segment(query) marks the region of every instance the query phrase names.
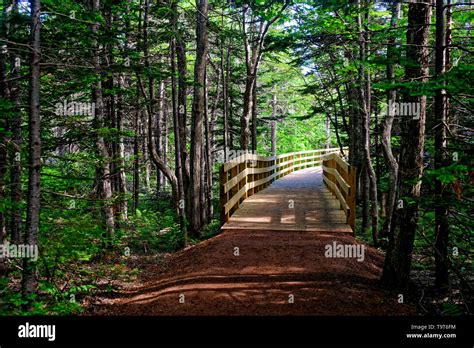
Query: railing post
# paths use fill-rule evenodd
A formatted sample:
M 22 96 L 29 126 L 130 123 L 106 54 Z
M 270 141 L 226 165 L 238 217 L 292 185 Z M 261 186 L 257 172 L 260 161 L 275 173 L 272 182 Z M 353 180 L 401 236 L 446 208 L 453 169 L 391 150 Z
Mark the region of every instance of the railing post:
M 276 173 L 276 169 L 274 168 L 276 161 L 276 159 L 274 158 L 270 161 L 272 168 L 273 168 L 271 172 L 272 178 L 270 182 L 271 183 L 275 181 L 275 178 L 274 174 Z
M 275 180 L 278 180 L 280 176 L 279 174 L 280 170 L 280 168 L 276 168 L 275 170 L 277 174 L 275 177 Z M 275 165 L 278 165 L 279 167 L 280 162 L 280 158 L 277 158 L 275 161 Z
M 246 160 L 241 164 L 239 164 L 239 174 L 247 169 L 247 160 Z M 247 175 L 245 175 L 243 179 L 239 182 L 239 190 L 246 186 L 247 182 Z M 247 197 L 247 193 L 246 189 L 242 200 L 242 201 L 246 199 Z M 239 206 L 240 204 L 240 199 L 239 201 Z
M 264 177 L 267 178 L 271 175 L 271 172 L 268 171 L 268 169 L 266 169 Z M 265 161 L 265 168 L 269 168 L 271 165 L 271 161 Z M 267 181 L 264 186 L 267 187 L 269 186 L 271 182 Z
M 246 183 L 251 183 L 255 181 L 255 175 L 253 174 L 249 174 L 247 177 Z M 251 164 L 250 169 L 256 168 L 257 166 L 256 159 L 252 159 L 251 161 L 252 165 Z M 247 197 L 249 197 L 253 195 L 254 193 L 254 188 L 251 188 L 247 193 Z
M 264 161 L 262 161 L 258 160 L 258 168 L 263 168 L 264 166 Z M 259 173 L 258 176 L 258 180 L 262 179 L 264 175 L 264 173 Z M 263 189 L 263 185 L 259 185 L 258 187 L 258 191 L 261 191 Z
M 220 180 L 219 178 L 220 186 L 220 215 L 221 225 L 223 225 L 229 221 L 229 214 L 225 212 L 225 204 L 227 203 L 228 199 L 228 195 L 225 191 L 225 185 L 227 181 L 227 172 L 224 171 L 224 165 L 223 163 L 220 167 Z
M 326 155 L 328 159 L 326 165 L 327 168 L 333 168 L 333 161 L 332 154 L 326 154 Z M 332 174 L 328 172 L 326 174 L 327 179 L 332 182 L 333 182 L 332 178 Z M 333 188 L 330 186 L 328 186 L 328 188 L 332 195 L 333 194 L 334 194 Z
M 348 185 L 350 186 L 348 198 L 347 203 L 349 207 L 349 216 L 347 216 L 347 222 L 351 227 L 353 231 L 354 235 L 355 233 L 355 224 L 356 202 L 356 173 L 357 169 L 353 166 L 349 166 L 348 181 Z
M 238 174 L 239 169 L 239 165 L 235 165 L 230 171 L 230 179 L 235 178 Z M 239 185 L 238 183 L 229 191 L 230 193 L 229 201 L 239 190 Z M 236 210 L 233 208 L 237 205 L 238 208 L 238 201 L 237 204 L 230 207 L 229 214 L 234 213 L 232 212 Z

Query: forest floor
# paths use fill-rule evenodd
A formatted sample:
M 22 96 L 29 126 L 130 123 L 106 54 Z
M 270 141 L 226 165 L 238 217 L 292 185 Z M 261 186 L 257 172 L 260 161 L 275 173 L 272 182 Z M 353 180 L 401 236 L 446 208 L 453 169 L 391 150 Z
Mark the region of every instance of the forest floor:
M 87 314 L 103 315 L 320 315 L 416 315 L 416 307 L 399 303 L 397 294 L 381 288 L 378 281 L 382 270 L 384 254 L 376 249 L 365 244 L 364 260 L 360 262 L 355 258 L 325 258 L 325 246 L 334 242 L 345 244 L 360 244 L 352 235 L 342 233 L 228 230 L 210 239 L 167 256 L 160 262 L 138 264 L 142 274 L 134 283 L 123 283 L 118 289 L 95 298 L 88 308 Z M 236 246 L 239 252 L 237 257 Z

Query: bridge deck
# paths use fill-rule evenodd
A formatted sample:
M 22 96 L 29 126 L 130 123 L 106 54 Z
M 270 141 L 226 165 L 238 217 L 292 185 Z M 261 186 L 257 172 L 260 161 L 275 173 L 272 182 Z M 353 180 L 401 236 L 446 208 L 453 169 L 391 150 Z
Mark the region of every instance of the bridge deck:
M 230 229 L 266 230 L 326 232 L 345 232 L 352 233 L 352 229 L 346 222 L 346 218 L 338 200 L 332 195 L 323 183 L 321 166 L 296 171 L 274 182 L 268 187 L 245 200 L 222 228 L 223 230 Z

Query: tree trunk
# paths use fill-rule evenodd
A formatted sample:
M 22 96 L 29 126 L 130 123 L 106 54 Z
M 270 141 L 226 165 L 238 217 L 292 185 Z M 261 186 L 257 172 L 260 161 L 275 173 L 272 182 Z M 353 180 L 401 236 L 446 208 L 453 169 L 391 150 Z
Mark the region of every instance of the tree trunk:
M 165 94 L 165 85 L 164 80 L 159 81 L 158 94 L 158 110 L 156 120 L 156 146 L 158 155 L 163 158 L 166 166 L 166 158 L 164 148 L 164 140 L 165 138 L 163 134 L 166 124 L 163 128 L 164 120 Z M 157 194 L 162 190 L 163 182 L 163 177 L 161 172 L 157 167 L 157 184 L 156 186 L 157 190 Z
M 330 117 L 329 113 L 326 117 L 325 124 L 326 138 L 326 142 L 325 146 L 326 148 L 330 148 L 331 146 L 331 140 L 330 123 Z
M 180 148 L 182 175 L 185 199 L 185 208 L 188 221 L 190 217 L 190 212 L 191 198 L 189 194 L 190 176 L 190 166 L 187 147 L 186 148 L 187 140 L 187 86 L 186 77 L 187 73 L 186 52 L 186 48 L 183 36 L 183 30 L 178 27 L 179 14 L 178 11 L 178 1 L 174 0 L 172 2 L 172 25 L 175 36 L 175 46 L 178 74 L 178 90 L 177 103 L 179 132 L 177 133 L 180 139 Z
M 241 150 L 248 150 L 250 137 L 253 132 L 252 148 L 256 152 L 256 137 L 257 115 L 256 116 L 257 106 L 256 83 L 258 70 L 262 55 L 264 41 L 270 27 L 276 20 L 280 18 L 290 2 L 284 0 L 283 5 L 277 13 L 269 20 L 259 19 L 251 12 L 251 8 L 248 4 L 242 5 L 241 29 L 244 42 L 246 70 L 246 79 L 243 105 L 243 111 L 240 122 L 240 142 Z M 254 119 L 253 126 L 253 131 L 250 130 L 250 121 Z M 247 16 L 250 11 L 251 17 L 247 22 Z M 255 32 L 248 32 L 249 27 Z
M 240 122 L 240 144 L 241 150 L 247 151 L 252 132 L 250 128 L 250 123 L 253 118 L 254 103 L 255 99 L 254 97 L 256 80 L 256 75 L 258 68 L 260 53 L 259 49 L 261 40 L 265 38 L 261 36 L 261 32 L 256 38 L 249 39 L 249 34 L 247 31 L 247 13 L 249 10 L 249 6 L 245 5 L 242 9 L 242 27 L 244 42 L 245 54 L 246 72 L 245 87 L 243 105 L 243 111 Z M 256 24 L 252 19 L 252 25 Z
M 144 112 L 141 113 L 142 118 L 139 126 L 141 129 L 141 134 L 140 139 L 141 137 L 142 159 L 143 157 L 142 163 L 144 171 L 144 180 L 146 192 L 149 192 L 151 187 L 150 180 L 150 155 L 148 149 L 149 123 L 147 115 L 150 113 L 151 115 L 151 111 L 148 111 L 146 113 Z M 146 95 L 142 97 L 146 100 Z M 147 109 L 148 110 L 148 106 Z
M 10 95 L 14 100 L 14 110 L 11 122 L 10 128 L 12 132 L 12 140 L 11 169 L 10 173 L 11 185 L 11 199 L 12 203 L 11 222 L 11 242 L 14 244 L 20 244 L 22 239 L 21 226 L 22 222 L 20 205 L 21 206 L 22 191 L 21 178 L 22 171 L 21 162 L 21 152 L 23 140 L 21 126 L 22 120 L 22 116 L 20 107 L 21 103 L 21 96 L 19 84 L 16 80 L 20 77 L 21 63 L 21 57 L 12 51 L 11 64 L 11 76 L 13 80 L 10 84 Z M 14 13 L 18 14 L 18 0 L 12 1 L 12 8 Z
M 169 141 L 168 137 L 169 133 L 168 104 L 166 92 L 166 87 L 163 95 L 164 101 L 163 99 L 162 120 L 162 125 L 163 133 L 161 145 L 162 145 L 162 154 L 164 161 L 165 165 L 168 166 L 168 151 Z M 167 181 L 166 176 L 161 175 L 161 187 L 166 191 Z
M 366 169 L 365 160 L 361 170 L 361 174 L 360 178 L 361 182 L 360 187 L 361 185 L 361 194 L 360 192 L 362 203 L 362 212 L 361 216 L 362 218 L 361 225 L 362 231 L 364 235 L 368 233 L 370 216 L 369 215 L 369 203 L 370 199 L 369 182 Z
M 191 200 L 190 215 L 190 231 L 194 236 L 198 235 L 203 225 L 201 218 L 200 209 L 201 184 L 202 159 L 203 145 L 203 122 L 205 118 L 206 97 L 205 92 L 208 45 L 207 22 L 208 4 L 208 0 L 196 0 L 197 11 L 196 40 L 196 59 L 194 71 L 194 90 L 192 112 L 193 116 L 191 134 L 191 155 L 190 164 L 191 168 L 190 196 Z
M 392 127 L 394 119 L 394 110 L 392 107 L 396 101 L 396 96 L 397 94 L 395 89 L 390 89 L 387 93 L 387 114 L 382 124 L 382 135 L 381 139 L 384 156 L 389 173 L 389 187 L 385 213 L 386 215 L 381 235 L 384 236 L 388 236 L 391 232 L 392 219 L 396 201 L 398 173 L 398 163 L 392 151 L 391 144 L 391 139 Z M 395 44 L 395 37 L 391 36 L 388 40 L 389 44 L 387 47 L 387 68 L 386 73 L 388 81 L 393 82 L 394 78 Z M 401 6 L 400 2 L 396 1 L 392 7 L 391 28 L 396 28 Z
M 39 228 L 40 216 L 40 193 L 41 151 L 41 128 L 40 105 L 40 69 L 41 51 L 40 34 L 41 26 L 40 9 L 41 7 L 40 0 L 31 0 L 31 49 L 29 99 L 29 137 L 28 141 L 29 145 L 29 165 L 27 211 L 26 222 L 25 244 L 31 247 L 38 247 Z M 27 301 L 26 309 L 31 310 L 31 296 L 37 291 L 36 267 L 35 262 L 27 258 L 23 258 L 22 298 Z
M 21 125 L 22 121 L 22 115 L 20 110 L 21 98 L 19 84 L 13 80 L 10 85 L 11 97 L 13 95 L 15 107 L 10 127 L 12 132 L 12 142 L 11 169 L 10 173 L 11 183 L 11 199 L 12 203 L 11 222 L 11 242 L 14 244 L 20 244 L 22 239 L 21 226 L 22 222 L 21 215 L 22 186 L 21 179 L 22 170 L 21 163 L 21 152 L 23 141 Z M 14 54 L 12 58 L 12 71 L 11 75 L 13 79 L 19 78 L 20 76 L 21 62 L 20 57 Z M 17 11 L 17 3 L 15 3 L 15 11 Z
M 127 87 L 125 83 L 125 77 L 120 73 L 118 80 L 120 92 L 117 97 L 117 118 L 116 120 L 118 133 L 117 156 L 116 160 L 118 169 L 117 172 L 117 188 L 120 196 L 119 201 L 120 221 L 128 221 L 128 211 L 127 188 L 125 168 L 125 150 L 124 139 L 121 133 L 123 132 L 124 126 L 124 122 L 123 99 L 122 91 Z
M 248 150 L 248 147 L 251 133 L 250 126 L 250 122 L 252 118 L 252 114 L 253 104 L 254 100 L 252 92 L 254 88 L 255 80 L 252 69 L 248 66 L 247 70 L 246 87 L 245 85 L 244 100 L 243 113 L 241 117 L 240 125 L 241 131 L 240 142 L 240 146 L 242 150 Z
M 207 224 L 211 222 L 213 213 L 213 203 L 212 205 L 213 194 L 212 190 L 213 180 L 212 172 L 213 166 L 213 155 L 212 157 L 213 140 L 212 142 L 213 135 L 214 113 L 217 107 L 217 99 L 219 96 L 219 77 L 216 86 L 216 101 L 212 107 L 211 114 L 211 119 L 209 119 L 208 104 L 208 96 L 206 92 L 205 120 L 205 140 L 206 144 L 205 149 L 206 149 L 205 154 L 206 158 L 205 159 L 206 171 L 205 182 L 206 186 L 205 195 L 207 214 L 207 218 L 205 222 Z M 206 77 L 206 91 L 207 89 L 207 79 Z
M 359 85 L 361 101 L 362 125 L 362 148 L 364 156 L 364 166 L 366 174 L 364 190 L 364 200 L 370 199 L 370 210 L 372 229 L 373 244 L 378 245 L 378 208 L 377 185 L 377 178 L 372 163 L 370 151 L 370 127 L 371 105 L 371 82 L 370 71 L 365 65 L 368 53 L 368 45 L 370 37 L 367 25 L 362 26 L 362 14 L 365 14 L 367 23 L 369 20 L 369 9 L 370 3 L 360 0 L 358 0 L 359 6 L 359 12 L 358 16 L 360 59 L 362 65 L 360 67 Z M 369 203 L 363 203 L 367 206 Z M 364 5 L 364 8 L 360 5 Z
M 180 151 L 181 147 L 180 143 L 181 139 L 179 135 L 179 119 L 177 103 L 177 94 L 176 71 L 176 59 L 175 61 L 176 53 L 176 45 L 175 38 L 172 38 L 170 44 L 171 77 L 172 106 L 173 118 L 174 139 L 175 159 L 175 173 L 177 180 L 178 195 L 179 197 L 178 211 L 180 222 L 180 227 L 184 237 L 184 244 L 187 245 L 187 238 L 188 240 L 186 223 L 185 198 L 185 191 L 183 181 L 182 159 Z
M 231 129 L 229 121 L 232 115 L 229 111 L 229 104 L 231 100 L 231 96 L 229 95 L 230 87 L 230 72 L 231 68 L 230 55 L 230 50 L 228 50 L 226 60 L 225 79 L 223 83 L 225 86 L 225 95 L 223 89 L 223 94 L 224 102 L 223 100 L 224 114 L 223 118 L 224 136 L 224 144 L 225 158 L 227 158 L 227 151 L 231 148 L 233 148 L 233 142 L 231 141 L 231 137 L 230 133 Z
M 5 178 L 7 170 L 7 164 L 8 160 L 7 153 L 7 148 L 8 142 L 7 135 L 9 128 L 8 116 L 2 116 L 0 119 L 0 203 L 2 207 L 0 210 L 0 244 L 2 244 L 7 233 L 6 228 L 6 216 L 4 207 L 6 199 L 5 182 Z M 7 72 L 8 50 L 0 52 L 0 97 L 2 100 L 9 101 L 11 95 L 7 81 Z M 4 20 L 1 23 L 0 31 L 1 37 L 5 37 L 8 38 L 8 31 L 10 12 L 10 7 L 5 2 L 2 15 Z M 0 113 L 8 115 L 9 110 L 8 107 L 1 105 Z M 0 272 L 3 268 L 4 260 L 1 257 L 0 262 Z
M 115 225 L 115 221 L 112 203 L 112 188 L 110 174 L 110 157 L 104 137 L 100 133 L 100 129 L 104 128 L 104 104 L 102 90 L 102 71 L 100 61 L 99 43 L 94 37 L 92 47 L 92 57 L 94 69 L 97 76 L 97 80 L 94 85 L 93 90 L 93 99 L 95 103 L 95 111 L 94 128 L 96 131 L 96 149 L 100 159 L 97 168 L 97 175 L 98 190 L 100 198 L 104 200 L 104 204 L 102 209 L 105 219 L 105 227 L 108 245 L 113 240 Z M 100 0 L 92 0 L 92 12 L 100 12 Z M 96 37 L 99 31 L 99 23 L 92 24 L 92 31 Z
M 404 117 L 401 121 L 401 150 L 399 164 L 399 186 L 398 191 L 403 204 L 402 208 L 395 210 L 396 227 L 391 234 L 382 276 L 382 281 L 387 285 L 393 288 L 403 289 L 407 286 L 410 278 L 411 260 L 414 240 L 418 219 L 418 201 L 420 194 L 421 184 L 420 180 L 423 172 L 423 155 L 425 128 L 426 106 L 426 96 L 412 96 L 405 92 L 405 102 L 419 103 L 419 114 L 414 117 Z M 407 57 L 408 63 L 405 73 L 407 79 L 426 82 L 428 73 L 428 56 L 429 26 L 431 18 L 431 5 L 423 0 L 418 0 L 417 3 L 409 3 L 407 37 Z
M 253 153 L 257 153 L 257 105 L 258 107 L 257 100 L 257 72 L 255 72 L 255 80 L 253 85 L 252 94 L 252 100 L 253 98 L 252 105 L 252 149 Z
M 276 93 L 273 93 L 272 100 L 272 107 L 271 128 L 271 150 L 272 156 L 276 156 L 277 154 L 277 131 L 276 116 L 277 98 Z
M 220 60 L 221 70 L 222 88 L 223 108 L 222 112 L 223 116 L 223 138 L 224 154 L 224 158 L 227 159 L 227 153 L 229 146 L 229 128 L 228 124 L 229 108 L 229 101 L 228 90 L 230 63 L 230 49 L 227 50 L 227 56 L 225 57 L 224 51 L 225 53 L 224 45 L 225 43 L 224 36 L 220 42 L 221 48 L 221 62 Z M 224 11 L 222 11 L 221 22 L 222 27 L 224 27 Z
M 135 215 L 138 208 L 139 202 L 139 182 L 140 184 L 139 167 L 140 161 L 139 154 L 139 150 L 140 144 L 139 139 L 140 131 L 139 126 L 140 118 L 140 111 L 139 102 L 140 96 L 138 84 L 137 83 L 136 102 L 136 108 L 134 120 L 134 133 L 133 156 L 134 156 L 133 163 L 133 207 Z
M 435 263 L 436 285 L 439 287 L 444 287 L 449 285 L 448 263 L 448 251 L 449 229 L 448 221 L 449 203 L 449 198 L 447 194 L 445 185 L 439 180 L 435 180 L 435 234 L 436 238 L 435 245 Z M 447 111 L 448 113 L 446 90 L 438 88 L 435 95 L 434 120 L 435 152 L 435 170 L 438 170 L 449 165 L 447 155 Z M 436 37 L 435 60 L 435 74 L 438 79 L 442 79 L 445 72 L 446 54 L 446 11 L 444 5 L 445 0 L 436 0 Z M 437 84 L 445 84 L 439 80 Z
M 157 152 L 155 138 L 153 130 L 154 128 L 152 105 L 149 99 L 146 104 L 146 112 L 148 117 L 146 122 L 148 127 L 146 134 L 147 134 L 145 142 L 147 144 L 146 148 L 153 163 L 166 177 L 170 183 L 171 187 L 172 195 L 172 200 L 174 208 L 178 211 L 179 203 L 178 183 L 177 178 L 175 174 L 165 163 L 162 157 L 159 156 Z M 139 74 L 137 74 L 138 84 L 142 95 L 146 100 L 146 94 Z

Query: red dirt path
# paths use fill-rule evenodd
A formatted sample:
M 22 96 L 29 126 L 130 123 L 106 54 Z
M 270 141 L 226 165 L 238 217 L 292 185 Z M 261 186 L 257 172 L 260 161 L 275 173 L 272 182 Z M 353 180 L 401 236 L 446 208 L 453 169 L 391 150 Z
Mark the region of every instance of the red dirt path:
M 229 230 L 213 238 L 169 256 L 164 265 L 150 265 L 143 268 L 141 281 L 123 289 L 112 298 L 103 298 L 91 308 L 92 313 L 98 315 L 403 315 L 416 314 L 414 307 L 398 303 L 396 294 L 387 292 L 379 287 L 378 283 L 383 263 L 383 253 L 366 245 L 364 262 L 359 262 L 354 258 L 325 258 L 325 246 L 335 241 L 346 244 L 359 243 L 351 236 L 346 234 L 314 232 L 254 231 Z M 234 255 L 234 247 L 239 247 L 239 256 Z M 290 294 L 294 296 L 294 303 L 289 303 Z

